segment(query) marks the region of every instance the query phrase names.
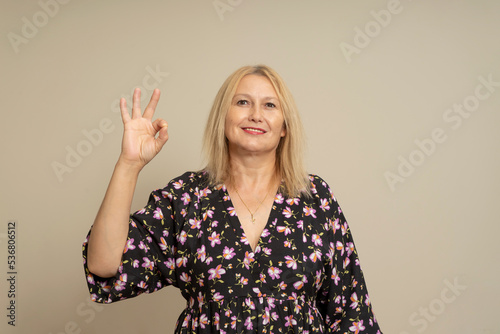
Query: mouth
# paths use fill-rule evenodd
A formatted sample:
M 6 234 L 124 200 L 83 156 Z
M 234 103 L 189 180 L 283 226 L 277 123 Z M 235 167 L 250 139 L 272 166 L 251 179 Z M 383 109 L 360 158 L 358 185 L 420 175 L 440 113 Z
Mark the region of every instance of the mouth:
M 241 128 L 246 132 L 252 134 L 264 134 L 267 132 L 264 130 L 259 128 L 249 127 L 243 127 L 245 128 Z

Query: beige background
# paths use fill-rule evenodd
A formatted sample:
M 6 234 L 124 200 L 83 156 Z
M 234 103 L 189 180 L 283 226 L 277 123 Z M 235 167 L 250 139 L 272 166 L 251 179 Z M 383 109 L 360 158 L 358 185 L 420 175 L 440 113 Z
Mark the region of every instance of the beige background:
M 89 303 L 81 258 L 81 244 L 95 216 L 120 149 L 121 123 L 115 102 L 138 85 L 158 86 L 163 92 L 156 116 L 169 120 L 170 142 L 141 175 L 133 205 L 134 210 L 143 207 L 150 191 L 185 171 L 203 167 L 200 157 L 202 131 L 212 101 L 224 78 L 241 65 L 266 63 L 284 76 L 297 100 L 308 135 L 308 169 L 328 180 L 345 212 L 353 232 L 375 311 L 384 333 L 500 333 L 498 321 L 499 188 L 500 54 L 500 2 L 492 0 L 472 1 L 360 1 L 220 0 L 226 11 L 218 13 L 212 0 L 171 1 L 2 1 L 1 24 L 1 156 L 0 264 L 5 278 L 7 270 L 7 221 L 18 220 L 18 275 L 16 328 L 7 325 L 7 279 L 0 279 L 1 333 L 171 333 L 185 302 L 174 287 L 107 306 Z M 67 165 L 68 148 L 88 154 L 57 177 L 53 164 Z M 475 110 L 464 118 L 446 110 L 467 102 Z M 83 132 L 97 133 L 97 129 L 108 131 L 90 145 Z M 387 171 L 397 175 L 399 167 L 404 175 L 391 186 L 386 179 Z M 348 44 L 359 49 L 347 58 L 340 48 Z M 402 158 L 419 164 L 412 171 L 400 166 Z M 170 73 L 148 80 L 148 68 Z M 429 155 L 419 154 L 418 140 L 426 142 Z M 496 82 L 489 90 L 482 85 L 479 77 Z M 372 37 L 359 37 L 366 28 Z M 433 131 L 441 132 L 430 145 Z M 479 91 L 482 101 L 472 97 Z

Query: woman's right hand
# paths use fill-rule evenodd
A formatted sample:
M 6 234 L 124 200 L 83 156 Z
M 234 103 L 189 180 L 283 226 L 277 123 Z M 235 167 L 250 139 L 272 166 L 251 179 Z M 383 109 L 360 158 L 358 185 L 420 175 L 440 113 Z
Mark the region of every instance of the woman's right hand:
M 140 102 L 141 92 L 139 88 L 135 88 L 133 95 L 133 99 L 132 114 L 130 115 L 124 98 L 120 98 L 120 105 L 121 115 L 124 126 L 124 132 L 122 142 L 122 149 L 119 161 L 135 168 L 141 169 L 158 154 L 168 139 L 168 125 L 166 121 L 160 118 L 152 121 L 153 116 L 160 97 L 160 89 L 154 90 L 149 103 L 142 114 L 140 107 Z

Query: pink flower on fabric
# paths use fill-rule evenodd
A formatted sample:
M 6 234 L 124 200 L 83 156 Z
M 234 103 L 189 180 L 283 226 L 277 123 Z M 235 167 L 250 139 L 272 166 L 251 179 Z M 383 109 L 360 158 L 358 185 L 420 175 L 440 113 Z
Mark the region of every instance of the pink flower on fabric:
M 216 268 L 209 269 L 208 271 L 210 275 L 209 278 L 209 280 L 214 280 L 212 279 L 216 278 L 220 279 L 222 274 L 226 273 L 225 269 L 222 268 L 222 265 L 219 264 Z
M 278 204 L 282 204 L 284 200 L 284 198 L 281 193 L 278 193 L 275 197 L 274 201 Z
M 285 256 L 286 263 L 287 267 L 293 269 L 293 270 L 297 269 L 297 263 L 292 257 L 287 255 L 288 256 Z
M 143 257 L 143 261 L 144 261 L 142 265 L 142 267 L 146 268 L 150 270 L 152 270 L 154 266 L 154 262 L 150 261 L 150 259 L 146 257 Z
M 153 216 L 155 219 L 162 220 L 164 217 L 160 207 L 159 207 L 155 209 L 153 213 Z
M 270 267 L 268 270 L 268 272 L 272 279 L 279 279 L 280 277 L 281 272 L 282 272 L 279 268 L 275 267 Z
M 293 214 L 293 211 L 288 207 L 287 207 L 283 210 L 282 214 L 286 217 L 284 218 L 291 218 Z
M 223 251 L 223 258 L 228 260 L 232 259 L 235 255 L 234 248 L 228 248 L 226 245 Z
M 125 253 L 129 250 L 132 250 L 136 248 L 137 247 L 133 244 L 135 239 L 131 238 L 127 240 L 124 250 L 124 254 Z
M 354 332 L 354 334 L 358 334 L 359 332 L 364 330 L 366 328 L 363 325 L 363 320 L 362 320 L 358 322 L 353 322 L 353 324 L 350 328 L 349 326 L 349 330 Z
M 307 216 L 311 216 L 315 218 L 317 218 L 315 214 L 316 210 L 313 208 L 312 208 L 305 206 L 303 209 L 304 214 Z
M 186 205 L 191 202 L 191 198 L 189 194 L 188 193 L 184 193 L 181 197 L 181 199 L 184 205 Z
M 214 231 L 211 236 L 208 237 L 211 243 L 211 247 L 213 247 L 217 244 L 221 244 L 221 242 L 219 238 L 220 236 L 220 234 L 218 234 Z
M 290 198 L 286 200 L 287 204 L 292 205 L 298 205 L 300 203 L 300 199 L 296 197 L 294 198 Z
M 330 209 L 329 202 L 327 199 L 322 198 L 321 200 L 320 198 L 320 208 L 324 211 L 326 211 Z

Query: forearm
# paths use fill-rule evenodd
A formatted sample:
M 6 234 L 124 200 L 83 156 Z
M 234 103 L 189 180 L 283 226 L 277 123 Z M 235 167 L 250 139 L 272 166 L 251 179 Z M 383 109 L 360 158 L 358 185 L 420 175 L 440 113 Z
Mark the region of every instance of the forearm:
M 104 277 L 112 276 L 116 273 L 119 266 L 127 238 L 129 221 L 132 201 L 140 169 L 141 168 L 134 167 L 119 160 L 116 165 L 103 201 L 94 222 L 88 244 L 88 253 L 87 264 L 90 271 L 99 276 Z

